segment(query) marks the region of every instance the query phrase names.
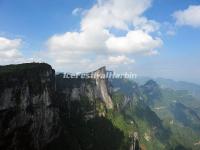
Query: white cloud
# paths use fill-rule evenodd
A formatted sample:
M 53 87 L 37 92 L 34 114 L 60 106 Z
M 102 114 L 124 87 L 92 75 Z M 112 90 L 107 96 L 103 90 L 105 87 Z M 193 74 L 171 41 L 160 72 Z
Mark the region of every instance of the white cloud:
M 151 0 L 99 0 L 97 4 L 96 4 L 89 10 L 88 11 L 84 17 L 81 23 L 81 29 L 84 30 L 96 27 L 106 28 L 113 27 L 119 29 L 128 30 L 128 26 L 127 22 L 131 22 L 137 17 L 141 15 L 151 4 Z
M 0 65 L 14 64 L 19 63 L 30 62 L 34 60 L 31 58 L 25 58 L 20 50 L 20 48 L 22 44 L 22 40 L 20 39 L 9 39 L 4 37 L 0 37 Z
M 147 18 L 143 17 L 138 17 L 133 20 L 133 25 L 134 25 L 136 30 L 139 29 L 137 30 L 142 30 L 148 33 L 157 31 L 159 29 L 160 25 L 160 24 L 153 20 L 148 20 Z
M 0 64 L 7 64 L 9 63 L 18 61 L 22 56 L 21 52 L 18 50 L 21 45 L 21 39 L 13 39 L 13 40 L 2 37 L 0 37 Z
M 97 51 L 104 50 L 105 48 L 105 42 L 109 37 L 110 36 L 108 30 L 100 28 L 96 28 L 88 30 L 87 30 L 83 32 L 66 32 L 65 34 L 59 35 L 55 35 L 49 39 L 47 43 L 48 47 L 51 51 L 55 51 L 55 50 L 59 51 L 60 50 L 65 52 L 68 51 L 77 51 L 81 52 L 88 51 Z
M 84 62 L 80 62 L 87 68 L 88 68 L 88 71 L 94 70 L 99 67 L 106 66 L 110 68 L 116 68 L 123 67 L 123 69 L 125 65 L 130 65 L 135 63 L 135 60 L 124 55 L 116 55 L 106 56 L 100 55 L 102 56 L 96 56 L 98 57 L 92 60 L 85 60 Z M 80 67 L 80 64 L 79 65 Z
M 0 37 L 0 49 L 1 51 L 5 50 L 9 51 L 7 50 L 15 49 L 19 48 L 21 44 L 21 39 L 16 39 L 12 40 L 2 37 Z
M 156 50 L 152 50 L 150 51 L 149 51 L 145 54 L 148 56 L 158 55 L 160 53 Z
M 173 15 L 173 16 L 176 20 L 176 24 L 179 25 L 186 25 L 194 27 L 200 27 L 200 5 L 192 5 L 187 8 L 188 9 L 176 11 Z
M 123 55 L 119 55 L 121 56 L 111 56 L 109 57 L 107 62 L 109 63 L 107 64 L 112 64 L 116 65 L 123 64 L 131 64 L 135 62 L 135 60 L 129 58 Z
M 98 0 L 96 4 L 89 10 L 85 10 L 80 23 L 80 27 L 79 31 L 73 32 L 67 32 L 63 34 L 57 34 L 49 38 L 47 42 L 48 51 L 44 54 L 48 56 L 54 65 L 54 67 L 61 67 L 65 68 L 70 65 L 75 69 L 80 61 L 87 66 L 91 66 L 91 62 L 94 64 L 99 65 L 111 62 L 111 61 L 125 61 L 121 64 L 129 64 L 132 59 L 128 62 L 127 54 L 131 54 L 131 56 L 136 53 L 145 54 L 149 54 L 157 52 L 156 49 L 162 45 L 162 40 L 159 38 L 151 35 L 152 32 L 156 32 L 159 28 L 159 23 L 153 20 L 148 20 L 143 14 L 151 5 L 151 0 Z M 112 29 L 119 31 L 127 32 L 125 36 L 118 36 L 113 33 Z M 76 8 L 73 12 L 75 14 L 80 11 Z M 115 59 L 112 55 L 117 56 Z
M 143 31 L 141 30 L 132 30 L 134 31 L 129 31 L 126 36 L 120 37 L 116 37 L 114 36 L 109 38 L 106 42 L 108 49 L 114 52 L 130 53 L 134 53 L 138 52 L 147 53 L 150 51 L 154 50 L 154 48 L 158 47 L 163 44 L 162 43 L 161 39 L 158 38 L 154 39 L 149 35 Z
M 81 13 L 83 9 L 81 8 L 75 8 L 72 12 L 72 14 L 76 16 L 80 14 Z

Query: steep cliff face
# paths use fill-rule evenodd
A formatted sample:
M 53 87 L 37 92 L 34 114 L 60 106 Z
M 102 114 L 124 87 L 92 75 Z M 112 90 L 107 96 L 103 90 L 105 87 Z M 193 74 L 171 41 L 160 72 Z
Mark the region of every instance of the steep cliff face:
M 66 103 L 69 117 L 71 116 L 70 113 L 76 114 L 77 113 L 81 113 L 81 110 L 82 111 L 86 118 L 92 118 L 96 116 L 105 116 L 106 112 L 108 109 L 112 109 L 113 107 L 112 101 L 108 91 L 107 80 L 104 78 L 106 74 L 106 70 L 105 67 L 103 67 L 91 73 L 85 74 L 85 77 L 81 77 L 81 75 L 75 78 L 73 78 L 69 75 L 67 78 L 63 78 L 62 74 L 56 76 L 56 91 L 61 94 L 63 99 Z M 77 105 L 77 103 L 81 106 L 74 108 L 74 105 Z M 73 107 L 73 113 L 72 111 L 71 113 L 72 109 Z M 91 76 L 88 78 L 86 77 Z
M 13 65 L 1 67 L 0 74 L 0 149 L 41 149 L 49 143 L 59 135 L 60 129 L 58 125 L 60 120 L 59 119 L 58 109 L 52 106 L 54 100 L 55 88 L 54 82 L 55 78 L 55 74 L 53 69 L 49 65 L 45 64 L 23 64 L 18 66 Z
M 103 67 L 99 69 L 94 72 L 93 73 L 96 78 L 97 76 L 96 81 L 96 86 L 98 87 L 96 87 L 100 97 L 103 101 L 105 104 L 107 108 L 111 109 L 113 108 L 113 104 L 110 96 L 108 91 L 109 91 L 107 84 L 108 86 L 108 82 L 106 78 L 106 69 L 107 68 Z
M 0 149 L 7 150 L 52 150 L 56 149 L 61 150 L 69 149 L 70 150 L 80 150 L 85 149 L 90 150 L 107 149 L 107 150 L 119 148 L 123 135 L 119 130 L 115 128 L 109 120 L 104 117 L 106 114 L 107 110 L 112 108 L 112 102 L 108 90 L 106 79 L 94 78 L 64 78 L 60 75 L 56 76 L 54 70 L 47 64 L 30 63 L 30 64 L 13 65 L 5 66 L 0 66 Z M 94 72 L 94 74 L 105 74 L 106 72 L 105 68 L 102 68 Z M 110 142 L 111 138 L 113 142 Z

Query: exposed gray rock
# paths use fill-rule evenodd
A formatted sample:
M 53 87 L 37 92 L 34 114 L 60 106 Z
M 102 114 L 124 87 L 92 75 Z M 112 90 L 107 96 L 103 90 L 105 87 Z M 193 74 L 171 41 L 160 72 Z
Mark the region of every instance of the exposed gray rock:
M 106 109 L 112 109 L 113 106 L 107 85 L 107 80 L 103 78 L 87 79 L 82 79 L 78 78 L 72 79 L 61 78 L 55 77 L 55 73 L 50 65 L 33 63 L 34 64 L 26 64 L 3 67 L 0 68 L 0 149 L 7 150 L 47 150 L 52 149 L 52 145 L 55 147 L 59 146 L 64 147 L 58 150 L 65 149 L 65 144 L 71 148 L 68 149 L 77 150 L 81 149 L 77 139 L 71 135 L 69 129 L 73 123 L 69 123 L 68 121 L 75 121 L 82 119 L 85 121 L 96 118 L 96 115 L 105 117 Z M 107 74 L 105 68 L 101 68 L 93 73 L 103 75 Z M 69 144 L 72 140 L 73 144 Z M 62 142 L 62 145 L 58 144 Z M 70 126 L 69 128 L 65 126 Z
M 106 73 L 106 69 L 107 68 L 103 67 L 99 69 L 94 72 L 93 73 L 96 78 L 96 81 L 97 89 L 99 93 L 98 93 L 101 98 L 105 104 L 108 109 L 112 109 L 113 108 L 113 104 L 111 98 L 109 94 L 109 90 L 107 85 L 108 83 L 107 84 Z
M 53 84 L 55 76 L 54 70 L 50 67 L 45 65 L 44 70 L 39 71 L 39 70 L 32 68 L 25 73 L 15 75 L 11 74 L 7 74 L 0 79 L 0 85 L 5 85 L 1 87 L 0 96 L 0 149 L 22 149 L 28 148 L 37 150 L 42 149 L 45 145 L 49 143 L 58 136 L 61 129 L 58 125 L 60 120 L 59 119 L 58 109 L 51 107 L 52 103 L 53 103 L 55 90 Z M 37 74 L 37 78 L 35 78 L 35 74 Z M 5 84 L 7 80 L 9 83 Z

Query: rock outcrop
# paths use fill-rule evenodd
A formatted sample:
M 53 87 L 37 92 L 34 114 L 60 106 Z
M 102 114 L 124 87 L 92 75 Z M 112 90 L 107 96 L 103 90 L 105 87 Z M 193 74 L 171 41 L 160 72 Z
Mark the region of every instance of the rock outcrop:
M 107 68 L 103 67 L 99 69 L 94 72 L 93 73 L 96 78 L 95 81 L 96 79 L 96 84 L 98 92 L 100 97 L 103 101 L 105 104 L 107 108 L 111 109 L 113 108 L 113 104 L 110 96 L 108 91 L 109 91 L 107 84 L 109 84 L 106 82 L 108 82 L 107 80 L 106 69 Z
M 50 142 L 58 136 L 61 129 L 58 125 L 60 120 L 59 119 L 58 109 L 52 106 L 54 100 L 55 88 L 54 82 L 55 80 L 55 74 L 53 69 L 49 65 L 45 64 L 21 64 L 23 65 L 11 66 L 6 66 L 1 68 L 0 73 L 0 149 L 22 149 L 41 149 Z
M 131 135 L 129 136 L 131 137 L 129 137 L 131 141 L 131 143 L 130 150 L 141 150 L 140 146 L 139 145 L 139 139 L 138 134 L 139 133 L 135 132 Z
M 106 79 L 96 78 L 92 79 L 80 78 L 65 78 L 61 75 L 55 75 L 55 72 L 50 65 L 42 63 L 32 63 L 28 64 L 14 65 L 4 66 L 0 66 L 0 149 L 7 150 L 49 150 L 57 147 L 59 150 L 67 148 L 75 150 L 79 150 L 81 146 L 80 140 L 75 135 L 83 130 L 78 124 L 82 122 L 83 125 L 87 121 L 99 116 L 105 116 L 107 109 L 112 109 L 112 101 L 109 95 Z M 97 74 L 106 74 L 105 68 L 101 68 L 93 73 Z M 93 136 L 93 130 L 88 129 L 86 125 L 88 135 Z M 113 128 L 109 121 L 103 120 L 108 125 Z M 70 131 L 73 128 L 79 131 Z
M 84 77 L 81 75 L 74 78 L 70 75 L 66 78 L 62 78 L 66 75 L 60 74 L 56 76 L 56 80 L 57 92 L 61 94 L 64 99 L 63 100 L 67 103 L 68 107 L 69 117 L 70 113 L 74 113 L 83 111 L 85 115 L 86 118 L 92 118 L 96 116 L 105 116 L 106 111 L 113 108 L 112 100 L 111 99 L 107 84 L 107 79 L 105 78 L 106 72 L 105 66 L 91 73 L 84 74 Z M 84 105 L 87 103 L 87 107 L 83 106 L 78 107 L 76 111 L 77 112 L 71 112 L 71 106 L 72 108 L 74 103 L 76 105 L 77 102 Z M 75 111 L 75 109 L 72 110 Z

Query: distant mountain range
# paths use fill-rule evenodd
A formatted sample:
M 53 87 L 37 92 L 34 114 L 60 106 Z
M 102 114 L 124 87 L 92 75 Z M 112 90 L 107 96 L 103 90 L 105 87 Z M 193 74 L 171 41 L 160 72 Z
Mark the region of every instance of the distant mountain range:
M 200 85 L 198 84 L 182 81 L 176 81 L 171 79 L 159 78 L 142 77 L 138 77 L 135 81 L 139 83 L 139 84 L 143 84 L 149 80 L 153 79 L 155 81 L 159 84 L 161 88 L 169 88 L 175 90 L 181 90 L 189 92 L 189 94 L 193 95 L 196 98 L 200 100 Z

